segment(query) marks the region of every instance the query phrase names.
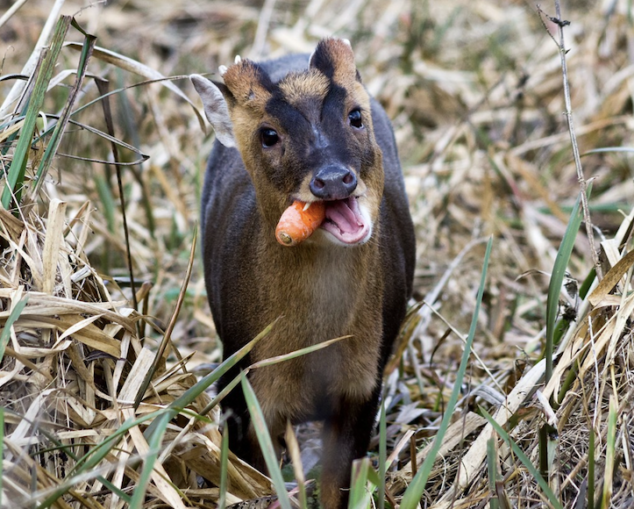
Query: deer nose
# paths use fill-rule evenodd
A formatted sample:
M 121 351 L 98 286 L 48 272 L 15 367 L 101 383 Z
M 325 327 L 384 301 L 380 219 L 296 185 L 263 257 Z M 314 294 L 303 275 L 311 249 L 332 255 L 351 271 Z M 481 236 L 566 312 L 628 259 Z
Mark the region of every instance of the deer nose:
M 348 198 L 357 187 L 357 179 L 354 173 L 350 170 L 344 167 L 338 166 L 328 166 L 319 170 L 310 182 L 309 186 L 310 190 L 314 196 L 323 200 L 336 200 Z

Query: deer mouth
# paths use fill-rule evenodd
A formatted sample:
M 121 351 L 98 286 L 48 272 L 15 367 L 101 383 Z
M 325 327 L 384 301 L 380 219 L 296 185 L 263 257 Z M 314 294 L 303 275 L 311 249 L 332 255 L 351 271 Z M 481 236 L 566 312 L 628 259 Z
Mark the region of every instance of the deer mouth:
M 362 210 L 357 197 L 351 196 L 345 199 L 325 201 L 325 218 L 320 227 L 331 235 L 338 241 L 346 245 L 353 245 L 365 242 L 369 239 L 371 232 L 371 221 L 366 213 Z

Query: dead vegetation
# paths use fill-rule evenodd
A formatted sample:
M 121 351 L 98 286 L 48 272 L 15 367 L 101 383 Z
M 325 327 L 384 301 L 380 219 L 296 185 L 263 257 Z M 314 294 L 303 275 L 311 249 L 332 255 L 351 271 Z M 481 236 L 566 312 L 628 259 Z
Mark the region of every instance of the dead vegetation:
M 104 48 L 141 64 L 93 51 L 73 111 L 103 95 L 95 76 L 108 80 L 110 91 L 157 78 L 215 71 L 238 55 L 256 57 L 311 50 L 318 38 L 333 34 L 351 39 L 365 85 L 384 104 L 394 123 L 418 238 L 416 301 L 421 302 L 386 378 L 388 500 L 399 502 L 434 438 L 453 385 L 475 305 L 486 240 L 493 236 L 493 250 L 470 362 L 454 415 L 424 492 L 420 507 L 532 507 L 551 504 L 527 467 L 500 437 L 487 452 L 491 430 L 480 409 L 490 412 L 545 477 L 563 507 L 630 507 L 634 505 L 632 420 L 633 382 L 631 251 L 634 77 L 632 7 L 626 0 L 564 5 L 567 60 L 574 118 L 584 174 L 593 183 L 589 206 L 604 277 L 592 285 L 592 255 L 584 226 L 578 231 L 559 304 L 560 325 L 552 379 L 544 383 L 544 360 L 549 281 L 579 188 L 566 122 L 559 50 L 547 32 L 558 28 L 530 3 L 483 0 L 473 2 L 284 0 L 260 2 L 177 2 L 137 0 L 111 5 L 30 0 L 0 26 L 0 103 L 16 84 L 40 71 L 42 67 L 23 69 L 48 18 L 57 4 Z M 213 137 L 205 137 L 194 109 L 162 83 L 132 87 L 110 96 L 118 157 L 106 137 L 108 117 L 98 102 L 73 115 L 43 180 L 33 179 L 52 136 L 36 137 L 29 151 L 22 204 L 0 208 L 0 324 L 2 328 L 0 387 L 4 424 L 2 505 L 8 507 L 184 507 L 219 504 L 221 477 L 221 414 L 199 377 L 214 372 L 221 358 L 207 306 L 199 256 L 189 257 L 194 241 L 202 176 Z M 35 133 L 48 130 L 68 102 L 81 58 L 75 44 L 62 48 L 40 111 Z M 271 494 L 270 480 L 230 457 L 226 504 Z M 0 114 L 0 163 L 3 193 L 27 115 L 12 117 L 18 96 Z M 124 191 L 137 309 L 133 304 L 119 191 Z M 147 424 L 165 415 L 172 417 L 155 449 Z M 85 43 L 83 34 L 70 27 L 64 40 Z M 169 81 L 193 99 L 187 79 Z M 540 431 L 550 450 L 540 462 Z M 300 444 L 311 444 L 310 429 L 299 432 Z M 554 17 L 554 4 L 540 7 Z M 144 464 L 155 468 L 146 479 Z

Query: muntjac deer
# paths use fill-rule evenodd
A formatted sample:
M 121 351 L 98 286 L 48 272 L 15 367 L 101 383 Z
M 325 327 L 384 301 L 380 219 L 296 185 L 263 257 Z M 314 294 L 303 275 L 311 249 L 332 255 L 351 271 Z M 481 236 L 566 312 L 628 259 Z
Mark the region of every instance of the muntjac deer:
M 236 369 L 220 380 L 221 389 L 249 364 L 348 334 L 352 336 L 311 354 L 250 372 L 249 379 L 260 402 L 273 441 L 278 443 L 288 422 L 324 421 L 321 501 L 326 509 L 346 507 L 352 461 L 366 454 L 377 410 L 384 367 L 411 297 L 415 249 L 414 233 L 393 133 L 385 112 L 363 87 L 348 41 L 325 38 L 311 55 L 295 55 L 260 63 L 238 59 L 228 68 L 220 67 L 225 84 L 215 83 L 195 74 L 191 77 L 217 138 L 208 163 L 202 197 L 203 254 L 207 292 L 217 331 L 224 345 L 225 358 L 237 351 L 278 317 L 283 317 Z M 241 390 L 236 389 L 224 401 L 224 407 L 232 411 L 228 423 L 231 450 L 257 468 L 265 467 Z M 276 226 L 289 206 L 294 203 L 323 208 L 323 217 L 312 235 L 291 248 L 276 240 Z

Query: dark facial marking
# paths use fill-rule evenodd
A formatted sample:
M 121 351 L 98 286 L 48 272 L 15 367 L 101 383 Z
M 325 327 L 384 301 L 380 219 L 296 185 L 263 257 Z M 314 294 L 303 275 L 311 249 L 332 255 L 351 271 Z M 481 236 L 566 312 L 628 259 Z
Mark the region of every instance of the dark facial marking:
M 323 73 L 331 82 L 334 76 L 335 69 L 333 61 L 330 55 L 322 49 L 319 45 L 317 49 L 311 58 L 311 65 Z
M 298 129 L 307 129 L 309 122 L 300 111 L 285 101 L 283 96 L 279 90 L 276 90 L 272 97 L 267 102 L 265 108 L 266 112 L 277 120 L 286 132 L 292 135 L 296 135 Z
M 322 125 L 323 130 L 327 133 L 332 143 L 330 147 L 333 157 L 341 163 L 347 166 L 353 163 L 353 155 L 350 144 L 355 142 L 349 137 L 345 107 L 347 92 L 345 88 L 331 82 L 331 87 L 324 101 L 321 114 Z
M 333 164 L 359 172 L 367 157 L 366 149 L 356 136 L 352 136 L 351 129 L 363 129 L 363 116 L 359 107 L 347 112 L 348 91 L 342 86 L 331 81 L 327 93 L 322 102 L 319 97 L 304 102 L 290 104 L 283 91 L 276 87 L 265 106 L 266 113 L 271 116 L 286 135 L 281 143 L 281 151 L 270 154 L 278 154 L 266 172 L 267 178 L 276 188 L 285 193 L 292 193 L 301 183 L 307 174 Z M 259 132 L 259 142 L 264 150 L 275 149 L 280 143 L 279 133 L 265 125 Z M 311 113 L 312 103 L 316 109 Z
M 334 119 L 339 119 L 343 118 L 343 109 L 347 95 L 347 93 L 345 88 L 332 82 L 328 93 L 324 100 L 321 116 L 322 120 L 331 118 Z

